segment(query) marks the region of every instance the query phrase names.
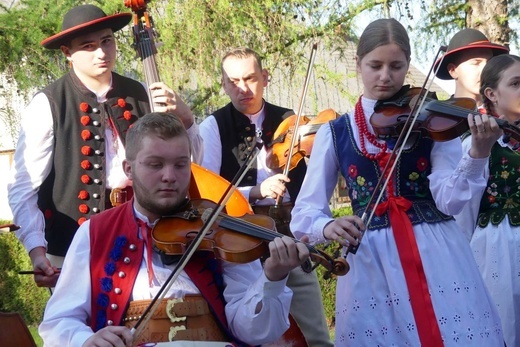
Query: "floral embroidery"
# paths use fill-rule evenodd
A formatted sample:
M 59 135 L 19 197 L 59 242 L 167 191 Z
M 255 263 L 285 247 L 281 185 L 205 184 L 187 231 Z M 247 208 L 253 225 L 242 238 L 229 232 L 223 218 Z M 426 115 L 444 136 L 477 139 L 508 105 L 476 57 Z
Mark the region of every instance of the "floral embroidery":
M 369 201 L 373 191 L 373 182 L 367 182 L 363 176 L 357 176 L 358 172 L 356 164 L 350 165 L 348 170 L 349 176 L 347 179 L 349 184 L 347 185 L 351 188 L 352 199 L 357 200 L 360 206 L 365 206 Z
M 428 172 L 429 163 L 427 159 L 423 157 L 418 159 L 416 164 L 417 172 L 415 171 L 411 172 L 408 176 L 408 180 L 405 185 L 418 197 L 424 197 L 428 196 L 428 191 L 429 191 L 427 178 Z
M 516 225 L 520 224 L 520 203 L 518 203 L 520 196 L 520 163 L 517 152 L 497 145 L 493 147 L 489 166 L 490 168 L 490 175 L 487 187 L 481 201 L 479 219 L 478 224 L 483 228 L 490 222 L 495 225 L 499 224 L 507 214 L 509 217 L 509 221 L 512 225 Z

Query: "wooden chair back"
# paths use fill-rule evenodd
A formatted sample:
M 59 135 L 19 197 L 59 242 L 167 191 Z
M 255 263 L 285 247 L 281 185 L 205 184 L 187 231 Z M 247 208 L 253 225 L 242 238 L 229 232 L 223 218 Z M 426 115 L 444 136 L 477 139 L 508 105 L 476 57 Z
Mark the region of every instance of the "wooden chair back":
M 30 347 L 37 347 L 35 342 L 25 322 L 22 317 L 19 313 L 8 313 L 0 312 L 0 346 Z

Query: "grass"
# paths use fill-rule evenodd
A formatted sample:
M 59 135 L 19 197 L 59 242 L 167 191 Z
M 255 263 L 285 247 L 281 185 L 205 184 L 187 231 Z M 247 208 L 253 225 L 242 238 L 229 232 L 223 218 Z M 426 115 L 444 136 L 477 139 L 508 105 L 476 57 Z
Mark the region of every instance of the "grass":
M 36 326 L 29 326 L 29 328 L 30 332 L 34 339 L 38 347 L 42 347 L 43 346 L 43 342 L 41 338 L 38 333 L 38 327 Z

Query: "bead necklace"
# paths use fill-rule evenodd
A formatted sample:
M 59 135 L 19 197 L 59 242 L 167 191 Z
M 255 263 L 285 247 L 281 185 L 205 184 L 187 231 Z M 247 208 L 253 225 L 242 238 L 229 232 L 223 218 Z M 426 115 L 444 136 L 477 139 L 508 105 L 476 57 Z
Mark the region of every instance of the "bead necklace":
M 361 96 L 355 106 L 355 116 L 354 114 L 355 121 L 360 133 L 360 142 L 361 150 L 364 156 L 371 160 L 379 160 L 382 156 L 386 154 L 387 148 L 386 142 L 380 143 L 377 139 L 375 135 L 368 131 L 368 128 L 365 115 L 363 109 L 361 100 L 362 98 Z M 382 150 L 376 154 L 371 154 L 367 152 L 365 144 L 365 139 L 370 143 L 375 146 Z

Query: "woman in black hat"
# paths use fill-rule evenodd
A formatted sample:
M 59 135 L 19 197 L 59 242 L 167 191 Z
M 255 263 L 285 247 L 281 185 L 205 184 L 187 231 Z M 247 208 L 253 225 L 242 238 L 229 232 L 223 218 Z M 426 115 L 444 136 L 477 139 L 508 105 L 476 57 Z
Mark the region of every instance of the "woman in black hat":
M 42 46 L 48 49 L 60 49 L 71 64 L 70 71 L 35 95 L 22 115 L 22 126 L 14 159 L 14 171 L 8 187 L 10 205 L 14 215 L 14 221 L 21 226 L 16 235 L 28 251 L 35 271 L 41 272 L 46 275 L 35 275 L 35 281 L 40 286 L 54 286 L 58 276 L 57 269 L 60 265 L 78 226 L 90 217 L 112 206 L 110 196 L 111 190 L 123 198 L 132 196 L 122 168 L 126 130 L 139 118 L 150 111 L 148 92 L 141 83 L 113 72 L 117 57 L 114 33 L 126 26 L 132 17 L 131 13 L 121 13 L 108 16 L 98 7 L 91 5 L 83 5 L 71 9 L 65 14 L 60 32 L 42 41 Z M 195 161 L 199 163 L 201 140 L 192 112 L 172 90 L 162 83 L 155 83 L 150 86 L 152 101 L 157 104 L 154 111 L 174 113 L 181 118 L 192 140 Z
M 508 49 L 502 45 L 491 43 L 483 33 L 475 29 L 463 29 L 454 35 L 443 58 L 438 60 L 434 67 L 437 77 L 446 80 L 455 79 L 455 92 L 453 97 L 467 97 L 476 100 L 479 105 L 481 104 L 481 99 L 479 90 L 480 86 L 480 74 L 487 61 L 492 57 L 501 54 L 508 53 Z

